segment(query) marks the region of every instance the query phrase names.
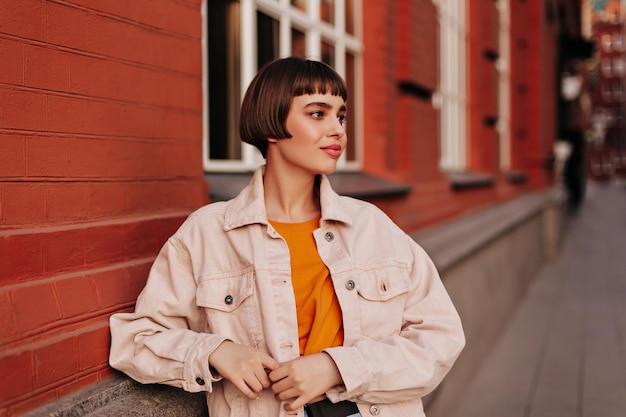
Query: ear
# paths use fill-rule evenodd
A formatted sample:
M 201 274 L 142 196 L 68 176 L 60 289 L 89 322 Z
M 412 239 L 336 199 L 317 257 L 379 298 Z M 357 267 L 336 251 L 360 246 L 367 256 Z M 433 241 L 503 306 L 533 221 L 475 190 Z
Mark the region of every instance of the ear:
M 267 138 L 267 141 L 270 143 L 277 143 L 278 141 L 278 139 L 272 138 Z

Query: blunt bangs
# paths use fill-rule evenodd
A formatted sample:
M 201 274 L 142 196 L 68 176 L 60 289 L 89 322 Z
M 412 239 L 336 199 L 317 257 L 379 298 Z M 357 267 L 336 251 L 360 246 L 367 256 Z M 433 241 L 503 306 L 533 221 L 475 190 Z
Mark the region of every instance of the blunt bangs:
M 244 96 L 241 108 L 239 123 L 240 136 L 243 141 L 256 147 L 266 157 L 268 142 L 267 138 L 280 139 L 291 138 L 291 134 L 286 130 L 285 125 L 293 97 L 310 94 L 329 94 L 342 97 L 345 102 L 348 96 L 348 91 L 345 82 L 337 72 L 325 63 L 294 57 L 275 60 L 263 67 L 253 79 Z
M 296 72 L 293 82 L 292 97 L 310 94 L 329 94 L 342 97 L 344 101 L 347 101 L 348 95 L 347 87 L 343 79 L 329 66 L 321 62 L 307 60 L 302 63 L 301 71 Z

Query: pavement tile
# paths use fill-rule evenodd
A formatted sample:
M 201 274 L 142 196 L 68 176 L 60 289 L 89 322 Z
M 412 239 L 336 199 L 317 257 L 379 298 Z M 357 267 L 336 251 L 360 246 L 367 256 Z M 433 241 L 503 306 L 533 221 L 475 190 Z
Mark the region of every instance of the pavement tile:
M 448 417 L 625 417 L 626 411 L 626 189 L 624 185 L 590 183 L 585 201 L 579 212 L 570 218 L 559 255 L 540 269 L 504 332 L 491 349 L 490 354 L 459 402 L 460 407 Z

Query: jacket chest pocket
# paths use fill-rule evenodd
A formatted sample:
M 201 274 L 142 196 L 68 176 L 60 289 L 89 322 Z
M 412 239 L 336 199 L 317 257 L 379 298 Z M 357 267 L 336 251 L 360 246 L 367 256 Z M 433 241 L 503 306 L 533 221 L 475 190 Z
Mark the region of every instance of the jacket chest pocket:
M 205 276 L 201 278 L 196 293 L 196 304 L 205 309 L 210 333 L 221 335 L 241 344 L 256 345 L 260 336 L 260 314 L 257 298 L 255 292 L 255 282 L 253 270 L 251 268 L 227 275 L 222 274 L 218 276 Z
M 368 338 L 377 340 L 386 337 L 399 334 L 402 327 L 406 298 L 410 288 L 410 279 L 407 269 L 400 265 L 395 264 L 360 271 L 356 285 L 361 322 L 361 330 L 363 335 Z

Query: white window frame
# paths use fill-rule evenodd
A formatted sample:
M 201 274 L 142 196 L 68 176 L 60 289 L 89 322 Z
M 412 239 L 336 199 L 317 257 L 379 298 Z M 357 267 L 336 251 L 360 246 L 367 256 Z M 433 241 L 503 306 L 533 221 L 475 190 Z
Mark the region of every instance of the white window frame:
M 434 0 L 435 5 L 438 6 L 438 16 L 440 28 L 440 86 L 433 98 L 433 104 L 440 109 L 440 140 L 441 152 L 439 166 L 444 171 L 461 171 L 467 169 L 467 128 L 466 124 L 468 99 L 467 94 L 466 65 L 467 30 L 466 15 L 466 0 Z
M 257 65 L 256 13 L 259 11 L 279 21 L 279 57 L 291 56 L 291 28 L 297 29 L 306 34 L 305 53 L 307 58 L 321 60 L 321 40 L 328 41 L 334 46 L 334 68 L 343 77 L 346 73 L 346 52 L 351 53 L 355 59 L 355 87 L 360 91 L 349 94 L 362 99 L 348 102 L 350 106 L 355 106 L 355 121 L 349 119 L 347 123 L 356 123 L 354 143 L 355 149 L 355 161 L 347 161 L 344 154 L 338 163 L 338 169 L 352 171 L 361 169 L 363 157 L 363 134 L 361 121 L 363 112 L 362 105 L 363 86 L 362 77 L 362 1 L 354 1 L 354 34 L 347 33 L 345 27 L 345 0 L 334 0 L 335 25 L 332 25 L 320 19 L 321 0 L 305 0 L 307 4 L 307 13 L 291 5 L 289 0 L 240 0 L 241 50 L 241 95 L 240 100 L 258 70 Z M 209 124 L 207 107 L 209 93 L 206 85 L 208 65 L 207 47 L 203 44 L 203 97 L 205 105 L 203 120 L 203 169 L 208 172 L 239 172 L 252 170 L 264 163 L 264 159 L 255 147 L 242 142 L 242 158 L 237 160 L 211 160 L 208 155 L 209 139 Z M 205 13 L 207 0 L 203 0 L 203 43 L 205 43 L 208 31 Z

